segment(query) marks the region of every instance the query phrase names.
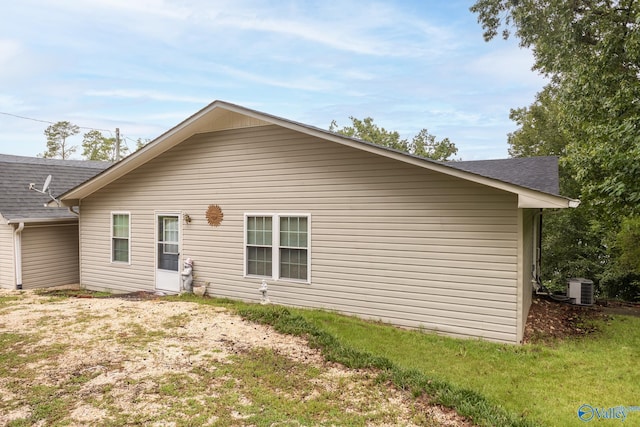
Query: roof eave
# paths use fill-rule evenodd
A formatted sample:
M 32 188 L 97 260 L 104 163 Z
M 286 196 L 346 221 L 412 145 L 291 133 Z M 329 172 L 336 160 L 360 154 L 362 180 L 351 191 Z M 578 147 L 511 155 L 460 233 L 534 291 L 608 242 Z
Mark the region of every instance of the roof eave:
M 80 200 L 174 147 L 194 134 L 197 127 L 191 128 L 193 124 L 218 108 L 233 112 L 309 135 L 410 164 L 512 193 L 519 195 L 519 207 L 570 207 L 567 199 L 563 197 L 525 188 L 520 186 L 451 167 L 443 163 L 397 151 L 321 129 L 299 123 L 222 101 L 215 101 L 210 104 L 146 145 L 146 146 L 77 187 L 59 196 L 60 205 L 67 207 L 77 206 Z
M 22 223 L 27 224 L 40 223 L 45 224 L 60 223 L 79 222 L 77 217 L 68 216 L 70 217 L 52 218 L 15 218 L 7 220 L 7 224 L 17 224 Z
M 532 191 L 518 193 L 518 208 L 577 208 L 580 204 L 580 200 L 568 198 L 561 196 Z

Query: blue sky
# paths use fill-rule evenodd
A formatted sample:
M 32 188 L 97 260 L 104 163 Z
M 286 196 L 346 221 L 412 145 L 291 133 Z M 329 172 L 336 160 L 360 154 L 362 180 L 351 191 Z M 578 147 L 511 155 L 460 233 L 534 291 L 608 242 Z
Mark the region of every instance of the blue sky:
M 138 138 L 152 139 L 218 98 L 222 100 L 326 129 L 334 119 L 341 126 L 350 124 L 349 117 L 373 117 L 377 124 L 409 138 L 425 127 L 439 139 L 447 137 L 459 147 L 458 157 L 469 160 L 507 157 L 507 134 L 516 128 L 508 117 L 510 108 L 530 105 L 545 81 L 530 68 L 533 62 L 531 52 L 518 48 L 516 41 L 483 41 L 481 28 L 469 8 L 474 2 L 430 0 L 369 2 L 350 0 L 330 1 L 186 0 L 21 0 L 3 5 L 3 23 L 0 27 L 0 114 L 0 128 L 0 153 L 33 156 L 45 151 L 44 122 L 21 119 L 12 115 L 53 122 L 67 120 L 81 127 L 115 131 L 117 126 L 131 149 Z M 81 133 L 69 141 L 80 146 Z

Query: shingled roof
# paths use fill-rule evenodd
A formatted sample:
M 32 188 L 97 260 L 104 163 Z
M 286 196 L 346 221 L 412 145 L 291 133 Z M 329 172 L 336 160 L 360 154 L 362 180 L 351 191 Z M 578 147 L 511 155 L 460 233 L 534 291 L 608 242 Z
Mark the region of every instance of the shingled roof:
M 45 207 L 45 204 L 52 200 L 49 196 L 29 189 L 29 184 L 34 183 L 36 188 L 41 189 L 48 175 L 52 175 L 50 190 L 52 195 L 57 196 L 82 183 L 106 169 L 111 163 L 90 161 L 49 159 L 18 156 L 0 154 L 0 216 L 9 222 L 16 222 L 20 221 L 31 222 L 40 220 L 49 221 L 59 219 L 77 218 L 65 208 Z
M 559 195 L 558 158 L 553 156 L 541 156 L 539 157 L 499 159 L 495 160 L 455 161 L 446 163 L 447 166 L 482 176 L 494 179 L 550 194 Z

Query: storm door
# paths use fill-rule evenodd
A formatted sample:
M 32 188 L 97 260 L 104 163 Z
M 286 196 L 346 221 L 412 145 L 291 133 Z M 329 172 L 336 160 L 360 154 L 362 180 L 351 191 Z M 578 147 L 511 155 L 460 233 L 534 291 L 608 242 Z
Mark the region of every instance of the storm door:
M 156 217 L 156 226 L 157 230 L 156 243 L 156 289 L 171 292 L 179 292 L 181 287 L 181 281 L 179 264 L 180 256 L 180 228 L 179 215 L 175 214 L 158 214 Z

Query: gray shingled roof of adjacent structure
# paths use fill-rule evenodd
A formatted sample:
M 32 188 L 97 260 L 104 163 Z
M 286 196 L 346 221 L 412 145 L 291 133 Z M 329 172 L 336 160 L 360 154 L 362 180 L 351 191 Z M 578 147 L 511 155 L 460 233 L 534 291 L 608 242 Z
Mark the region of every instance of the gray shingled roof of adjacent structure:
M 34 183 L 36 189 L 41 189 L 48 175 L 52 175 L 50 190 L 52 195 L 57 196 L 84 182 L 109 167 L 112 163 L 91 161 L 49 159 L 18 156 L 0 154 L 0 215 L 9 221 L 42 219 L 47 220 L 63 219 L 76 217 L 65 208 L 51 208 L 44 205 L 52 200 L 47 194 L 42 194 L 29 189 L 29 184 Z
M 558 158 L 554 156 L 539 156 L 541 157 L 519 158 L 514 158 L 494 160 L 459 161 L 446 162 L 445 165 L 458 169 L 486 177 L 496 179 L 504 182 L 539 191 L 559 196 Z

